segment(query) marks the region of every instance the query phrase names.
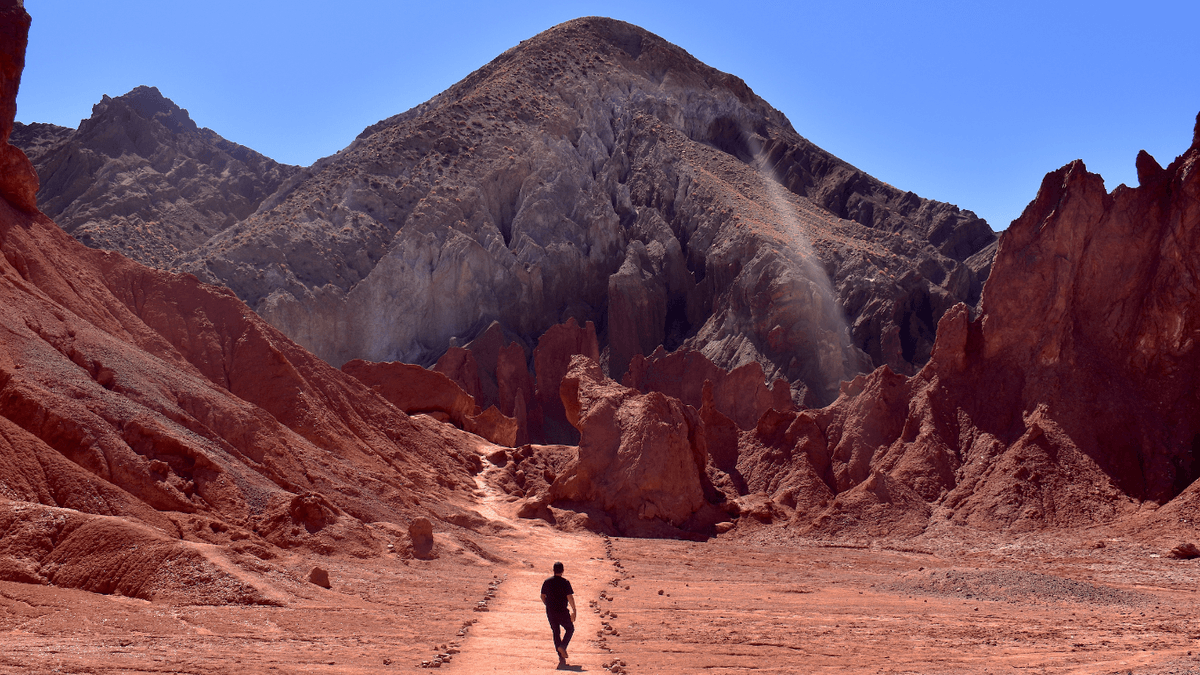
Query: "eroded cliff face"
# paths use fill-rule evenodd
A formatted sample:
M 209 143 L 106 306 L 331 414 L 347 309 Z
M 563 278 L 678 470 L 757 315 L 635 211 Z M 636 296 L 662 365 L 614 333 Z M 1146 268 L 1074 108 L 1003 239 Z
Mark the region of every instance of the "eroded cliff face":
M 796 503 L 793 524 L 802 530 L 825 532 L 919 532 L 933 522 L 1019 530 L 1109 522 L 1167 502 L 1194 504 L 1200 467 L 1200 404 L 1194 395 L 1199 373 L 1195 337 L 1200 333 L 1198 269 L 1200 261 L 1200 142 L 1193 145 L 1165 169 L 1144 152 L 1137 159 L 1140 185 L 1106 192 L 1102 180 L 1077 161 L 1047 175 L 1036 198 L 1002 237 L 977 319 L 962 305 L 942 316 L 931 362 L 911 379 L 884 367 L 844 385 L 841 397 L 829 408 L 762 419 L 756 432 L 739 436 L 737 464 L 751 491 L 761 490 L 784 503 Z
M 263 576 L 235 571 L 225 556 L 249 555 L 261 560 L 245 569 L 262 573 L 278 548 L 366 556 L 385 554 L 385 545 L 413 515 L 435 515 L 422 498 L 447 515 L 457 490 L 470 490 L 479 461 L 474 449 L 478 439 L 426 418 L 409 418 L 362 384 L 300 348 L 252 312 L 228 290 L 202 284 L 194 278 L 147 268 L 114 252 L 92 250 L 75 241 L 42 213 L 25 209 L 34 185 L 5 183 L 0 206 L 0 525 L 5 533 L 0 578 L 177 602 L 283 603 Z M 18 3 L 0 2 L 0 34 L 24 36 L 30 21 Z M 0 61 L 3 77 L 0 132 L 12 124 L 12 61 Z M 1 132 L 0 153 L 20 154 Z
M 28 158 L 17 148 L 9 144 L 8 140 L 13 129 L 16 110 L 16 97 L 24 64 L 30 18 L 20 2 L 6 1 L 0 5 L 0 142 L 0 194 L 12 205 L 25 212 L 36 211 L 36 194 L 38 187 L 38 177 Z
M 840 381 L 881 363 L 911 373 L 927 360 L 937 320 L 954 302 L 975 302 L 987 265 L 965 263 L 995 239 L 989 227 L 970 213 L 893 189 L 810 144 L 738 78 L 709 68 L 663 39 L 617 20 L 590 18 L 568 22 L 521 43 L 424 105 L 370 127 L 347 149 L 317 163 L 266 201 L 252 215 L 181 258 L 183 268 L 210 282 L 225 284 L 283 332 L 334 365 L 355 359 L 433 364 L 453 345 L 471 341 L 494 321 L 529 346 L 548 328 L 568 319 L 595 324 L 606 372 L 620 380 L 633 357 L 687 345 L 726 369 L 758 361 L 768 379 L 786 378 L 797 401 L 815 405 L 833 400 Z
M 226 140 L 207 128 L 199 128 L 186 112 L 153 87 L 141 86 L 118 98 L 104 97 L 76 130 L 49 124 L 16 124 L 11 142 L 26 152 L 42 180 L 36 199 L 41 210 L 69 233 L 90 247 L 117 251 L 146 265 L 169 269 L 182 253 L 195 249 L 217 233 L 250 216 L 265 199 L 301 169 L 277 163 L 249 149 Z
M 558 471 L 546 494 L 526 499 L 594 504 L 608 513 L 620 533 L 632 536 L 671 536 L 706 504 L 704 480 L 707 457 L 701 436 L 701 423 L 695 410 L 676 399 L 657 392 L 642 394 L 606 378 L 597 363 L 580 354 L 572 358 L 569 369 L 561 382 L 561 396 L 568 421 L 581 431 L 581 440 L 570 462 Z

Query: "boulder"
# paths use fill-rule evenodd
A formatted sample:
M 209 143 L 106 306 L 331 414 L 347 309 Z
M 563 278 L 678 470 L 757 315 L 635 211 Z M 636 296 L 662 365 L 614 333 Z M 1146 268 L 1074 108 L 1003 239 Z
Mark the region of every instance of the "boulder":
M 682 403 L 656 392 L 642 394 L 604 377 L 597 362 L 579 354 L 571 359 L 571 367 L 561 385 L 562 399 L 568 420 L 580 431 L 581 438 L 576 458 L 559 472 L 550 488 L 551 499 L 595 504 L 607 512 L 625 533 L 638 533 L 662 524 L 679 527 L 705 503 L 703 473 L 707 460 L 700 438 L 703 434 L 699 417 Z
M 1179 544 L 1171 549 L 1169 556 L 1176 559 L 1191 559 L 1200 558 L 1200 548 L 1193 543 L 1188 542 Z
M 434 557 L 434 546 L 433 529 L 431 521 L 424 517 L 417 517 L 410 522 L 408 532 L 414 555 L 419 558 L 427 558 Z
M 314 566 L 308 576 L 308 581 L 316 585 L 327 589 L 331 589 L 331 585 L 328 571 L 318 566 Z

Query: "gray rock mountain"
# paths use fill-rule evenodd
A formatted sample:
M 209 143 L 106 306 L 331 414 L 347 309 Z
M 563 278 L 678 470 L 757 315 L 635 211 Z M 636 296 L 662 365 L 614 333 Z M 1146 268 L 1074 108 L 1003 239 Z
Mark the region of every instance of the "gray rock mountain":
M 39 175 L 38 207 L 79 240 L 91 247 L 116 250 L 145 264 L 161 268 L 171 268 L 180 254 L 200 246 L 218 232 L 251 215 L 260 203 L 300 168 L 281 164 L 196 125 L 186 112 L 153 87 L 141 86 L 118 98 L 104 97 L 76 130 L 49 124 L 16 124 L 10 141 L 28 155 Z
M 649 354 L 658 346 L 695 349 L 726 369 L 757 360 L 769 380 L 786 377 L 797 401 L 811 405 L 832 401 L 840 381 L 880 364 L 910 374 L 928 360 L 937 321 L 955 302 L 977 303 L 996 236 L 982 219 L 952 205 L 926 200 L 877 180 L 814 146 L 740 79 L 706 66 L 678 47 L 631 24 L 588 17 L 561 24 L 514 47 L 423 105 L 369 127 L 350 146 L 287 179 L 285 168 L 262 169 L 279 179 L 276 193 L 210 229 L 202 245 L 163 252 L 162 263 L 229 287 L 282 332 L 336 366 L 355 358 L 431 364 L 452 345 L 467 343 L 495 321 L 529 348 L 546 329 L 569 318 L 595 322 L 609 375 L 620 380 L 634 354 Z M 168 241 L 189 201 L 181 194 L 166 210 L 142 217 L 150 240 Z M 54 178 L 43 175 L 42 203 L 61 203 Z M 163 130 L 176 116 L 162 110 L 152 117 Z M 58 130 L 38 131 L 48 147 Z M 108 176 L 92 170 L 96 192 Z M 89 204 L 78 188 L 68 203 Z

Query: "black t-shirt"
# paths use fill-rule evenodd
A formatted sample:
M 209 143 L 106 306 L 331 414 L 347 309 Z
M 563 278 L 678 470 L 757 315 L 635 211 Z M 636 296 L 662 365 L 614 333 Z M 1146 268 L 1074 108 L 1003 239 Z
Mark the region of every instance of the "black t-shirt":
M 545 603 L 547 611 L 566 612 L 568 607 L 567 595 L 573 595 L 572 586 L 568 580 L 561 576 L 556 575 L 549 578 L 544 581 L 540 592 L 546 596 Z

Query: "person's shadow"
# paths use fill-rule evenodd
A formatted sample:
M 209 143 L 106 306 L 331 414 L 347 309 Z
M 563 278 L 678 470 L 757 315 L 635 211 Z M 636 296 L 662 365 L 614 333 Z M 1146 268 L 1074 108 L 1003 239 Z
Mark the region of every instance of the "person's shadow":
M 585 672 L 582 665 L 573 665 L 560 663 L 555 670 L 563 671 Z

